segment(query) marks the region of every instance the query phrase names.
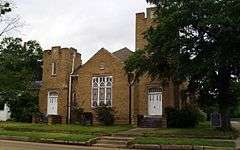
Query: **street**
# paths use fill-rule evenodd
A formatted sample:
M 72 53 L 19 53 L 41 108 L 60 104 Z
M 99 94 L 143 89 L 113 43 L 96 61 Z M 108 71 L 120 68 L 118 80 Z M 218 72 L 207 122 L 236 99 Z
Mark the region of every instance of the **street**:
M 121 150 L 117 148 L 116 149 L 112 148 L 106 148 L 92 147 L 78 146 L 68 145 L 52 144 L 38 143 L 22 142 L 16 141 L 0 140 L 0 150 Z M 126 150 L 125 148 L 124 150 Z

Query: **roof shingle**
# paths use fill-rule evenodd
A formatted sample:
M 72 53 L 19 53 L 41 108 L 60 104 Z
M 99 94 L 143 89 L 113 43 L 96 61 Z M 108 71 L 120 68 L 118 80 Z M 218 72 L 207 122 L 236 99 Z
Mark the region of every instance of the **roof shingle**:
M 117 57 L 122 61 L 124 62 L 124 61 L 128 59 L 128 58 L 133 52 L 127 48 L 126 47 L 124 48 L 119 50 L 112 53 L 113 55 Z

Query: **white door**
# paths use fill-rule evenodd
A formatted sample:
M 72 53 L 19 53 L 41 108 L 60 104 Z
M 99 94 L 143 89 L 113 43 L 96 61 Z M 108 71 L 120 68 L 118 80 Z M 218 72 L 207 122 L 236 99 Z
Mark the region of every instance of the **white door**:
M 160 92 L 153 92 L 149 91 L 148 96 L 148 114 L 151 115 L 162 115 L 162 93 Z
M 47 114 L 50 115 L 57 115 L 57 105 L 58 107 L 57 103 L 58 95 L 56 92 L 49 92 L 48 99 L 48 107 Z

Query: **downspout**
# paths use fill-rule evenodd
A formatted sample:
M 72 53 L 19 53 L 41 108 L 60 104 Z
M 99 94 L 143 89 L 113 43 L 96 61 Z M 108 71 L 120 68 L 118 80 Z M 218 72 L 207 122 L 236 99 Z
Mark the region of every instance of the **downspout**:
M 129 91 L 129 115 L 128 113 L 129 117 L 128 115 L 129 119 L 129 124 L 132 124 L 132 86 L 135 82 L 136 78 L 136 74 L 132 73 L 128 73 L 128 77 Z M 130 76 L 133 75 L 132 77 Z
M 69 93 L 68 98 L 68 104 L 67 107 L 68 105 L 67 110 L 67 123 L 70 124 L 71 118 L 71 102 L 72 88 L 72 78 L 75 66 L 75 62 L 76 52 L 74 52 L 73 56 L 72 65 L 71 72 L 69 78 L 69 88 L 68 95 Z
M 133 85 L 129 84 L 129 123 L 131 126 L 132 122 L 132 89 L 131 91 L 132 86 Z

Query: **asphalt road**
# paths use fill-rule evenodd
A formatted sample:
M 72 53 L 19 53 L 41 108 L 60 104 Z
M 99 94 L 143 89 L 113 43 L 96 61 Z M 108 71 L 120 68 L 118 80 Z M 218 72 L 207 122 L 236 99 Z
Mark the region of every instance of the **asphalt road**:
M 38 143 L 24 142 L 14 141 L 0 140 L 0 150 L 119 150 L 121 149 L 105 148 L 94 147 L 76 146 L 68 145 L 52 144 Z M 126 150 L 125 148 L 124 150 Z

